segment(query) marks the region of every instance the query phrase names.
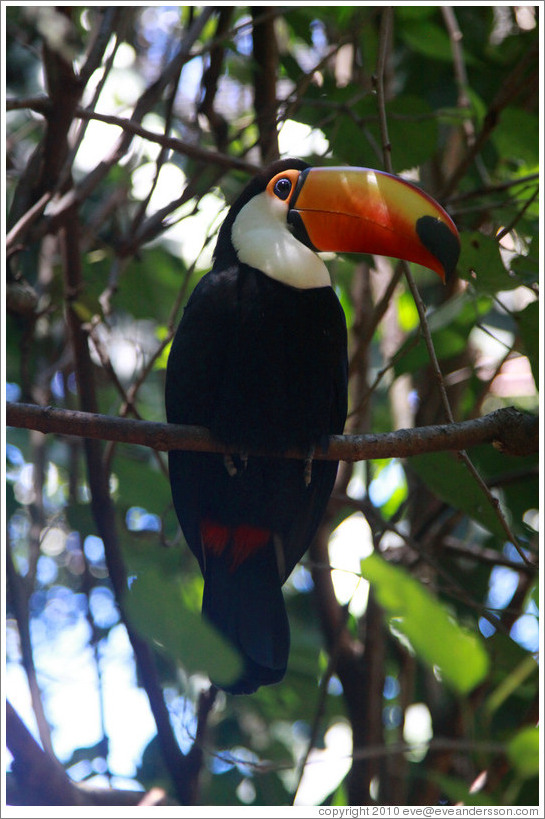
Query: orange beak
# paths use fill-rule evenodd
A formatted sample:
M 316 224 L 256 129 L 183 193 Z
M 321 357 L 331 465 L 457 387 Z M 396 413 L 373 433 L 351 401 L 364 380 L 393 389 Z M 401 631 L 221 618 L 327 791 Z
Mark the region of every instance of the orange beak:
M 460 245 L 458 231 L 446 211 L 433 199 L 418 188 L 398 177 L 372 169 L 344 167 L 308 168 L 300 173 L 289 203 L 288 222 L 299 239 L 317 251 L 368 253 L 398 258 L 417 263 L 433 270 L 445 281 L 454 271 L 459 257 Z

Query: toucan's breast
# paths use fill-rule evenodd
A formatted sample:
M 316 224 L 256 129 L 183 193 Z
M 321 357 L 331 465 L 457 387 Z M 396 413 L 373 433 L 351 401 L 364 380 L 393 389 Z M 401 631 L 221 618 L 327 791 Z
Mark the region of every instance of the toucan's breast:
M 294 447 L 309 448 L 331 432 L 332 423 L 342 431 L 343 418 L 335 423 L 333 419 L 339 414 L 337 389 L 342 391 L 346 353 L 346 327 L 342 309 L 331 286 L 300 290 L 284 285 L 249 267 L 242 266 L 228 293 L 231 319 L 222 342 L 222 366 L 218 371 L 217 392 L 210 420 L 211 431 L 221 440 L 239 447 L 270 447 L 281 451 Z M 207 331 L 215 333 L 215 328 L 211 327 Z

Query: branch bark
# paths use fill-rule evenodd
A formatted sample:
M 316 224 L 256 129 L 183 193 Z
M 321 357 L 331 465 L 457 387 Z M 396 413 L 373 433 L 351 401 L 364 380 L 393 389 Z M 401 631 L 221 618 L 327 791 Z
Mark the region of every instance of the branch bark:
M 362 460 L 394 457 L 403 458 L 430 452 L 457 451 L 484 444 L 491 444 L 509 456 L 524 456 L 539 452 L 539 418 L 509 407 L 497 410 L 480 418 L 451 424 L 433 425 L 379 434 L 331 435 L 327 451 L 317 450 L 313 457 L 317 460 L 340 460 L 350 462 Z M 8 426 L 31 429 L 47 434 L 75 435 L 86 438 L 137 444 L 161 451 L 176 449 L 206 452 L 230 453 L 229 447 L 217 442 L 206 428 L 127 419 L 86 412 L 8 402 L 6 406 L 6 422 Z M 307 453 L 289 450 L 283 453 L 259 451 L 250 454 L 306 459 Z
M 273 10 L 266 7 L 251 7 L 253 26 L 252 30 L 253 38 L 253 55 L 255 68 L 253 73 L 254 93 L 254 105 L 259 133 L 259 141 L 261 157 L 264 165 L 279 157 L 279 151 L 276 124 L 277 103 L 276 90 L 276 80 L 278 68 L 278 48 L 275 30 L 275 19 L 267 13 Z
M 6 743 L 14 758 L 13 765 L 13 775 L 20 789 L 26 793 L 26 805 L 79 805 L 84 804 L 76 788 L 58 761 L 50 756 L 40 747 L 10 703 L 6 702 Z
M 79 404 L 84 411 L 96 412 L 98 405 L 88 340 L 88 333 L 75 308 L 74 303 L 83 288 L 79 240 L 80 228 L 77 205 L 73 204 L 62 213 L 58 231 L 64 281 L 65 312 L 77 383 Z M 126 578 L 116 526 L 114 509 L 109 490 L 109 471 L 103 460 L 99 439 L 85 437 L 85 453 L 91 498 L 91 507 L 98 531 L 104 542 L 107 566 L 119 609 L 123 613 L 122 597 L 126 587 Z M 136 661 L 156 724 L 159 744 L 178 795 L 182 794 L 187 785 L 184 766 L 185 759 L 177 743 L 159 681 L 154 657 L 150 648 L 131 628 L 124 617 Z M 149 95 L 143 94 L 140 100 L 142 110 L 156 88 L 161 87 L 162 79 L 148 89 Z M 183 59 L 183 46 L 180 50 L 179 60 Z M 57 87 L 57 94 L 62 96 L 61 89 Z
M 46 755 L 53 764 L 56 760 L 51 739 L 51 729 L 45 714 L 33 656 L 30 628 L 29 602 L 30 594 L 30 586 L 17 571 L 13 562 L 12 551 L 8 533 L 8 546 L 6 550 L 6 571 L 8 592 L 11 596 L 11 600 L 19 634 L 22 664 L 26 672 L 30 695 L 38 730 L 38 734 Z
M 176 804 L 168 798 L 163 790 L 156 788 L 145 794 L 138 791 L 130 791 L 108 788 L 97 788 L 77 784 L 70 780 L 63 767 L 56 760 L 47 755 L 34 738 L 11 704 L 6 702 L 6 743 L 13 756 L 12 771 L 6 778 L 6 800 L 9 805 L 34 806 L 82 806 L 86 805 L 129 806 L 161 805 Z

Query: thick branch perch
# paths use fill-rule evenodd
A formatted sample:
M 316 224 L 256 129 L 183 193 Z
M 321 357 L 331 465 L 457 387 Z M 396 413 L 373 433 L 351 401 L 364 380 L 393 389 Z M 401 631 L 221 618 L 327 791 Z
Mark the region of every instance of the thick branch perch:
M 511 407 L 497 410 L 478 419 L 443 425 L 434 425 L 380 434 L 336 435 L 330 437 L 327 452 L 316 450 L 314 459 L 353 461 L 393 457 L 406 457 L 431 452 L 464 450 L 473 446 L 489 443 L 510 455 L 523 456 L 538 452 L 538 417 L 522 413 Z M 195 451 L 227 453 L 229 448 L 215 441 L 206 428 L 127 419 L 99 414 L 8 402 L 6 406 L 6 422 L 8 426 L 37 430 L 43 433 L 52 433 L 142 445 L 161 451 L 176 449 Z M 305 459 L 308 454 L 291 450 L 284 453 L 261 452 L 249 453 Z

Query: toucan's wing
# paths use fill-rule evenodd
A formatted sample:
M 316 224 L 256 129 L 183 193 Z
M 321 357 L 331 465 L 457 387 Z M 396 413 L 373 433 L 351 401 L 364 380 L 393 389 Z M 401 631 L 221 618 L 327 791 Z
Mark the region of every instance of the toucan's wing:
M 171 423 L 210 427 L 219 402 L 218 392 L 226 365 L 231 326 L 233 319 L 236 270 L 229 269 L 223 273 L 211 272 L 204 276 L 194 290 L 187 304 L 172 345 L 167 367 L 165 397 L 167 420 Z M 200 528 L 210 471 L 222 456 L 171 449 L 169 453 L 169 469 L 174 505 L 187 542 L 204 572 Z
M 287 577 L 309 547 L 321 521 L 335 483 L 338 465 L 338 461 L 313 460 L 311 471 L 311 481 L 299 513 L 284 538 L 284 548 Z M 348 365 L 346 357 L 342 355 L 339 359 L 335 380 L 332 385 L 333 390 L 331 410 L 331 434 L 342 434 L 347 414 L 347 393 Z

